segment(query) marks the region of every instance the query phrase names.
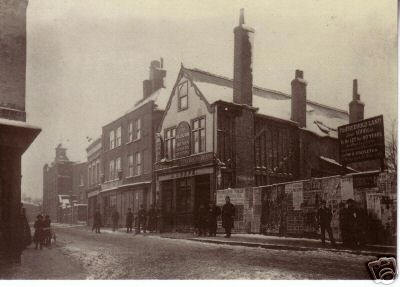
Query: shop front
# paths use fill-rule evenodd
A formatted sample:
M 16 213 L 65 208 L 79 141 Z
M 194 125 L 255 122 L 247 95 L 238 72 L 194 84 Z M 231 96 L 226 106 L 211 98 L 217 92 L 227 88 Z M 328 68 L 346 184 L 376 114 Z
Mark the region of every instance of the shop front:
M 198 209 L 202 205 L 207 206 L 211 200 L 215 199 L 215 162 L 213 153 L 203 153 L 182 158 L 167 162 L 156 164 L 156 170 L 158 185 L 158 199 L 161 204 L 162 227 L 162 231 L 188 231 L 193 230 Z

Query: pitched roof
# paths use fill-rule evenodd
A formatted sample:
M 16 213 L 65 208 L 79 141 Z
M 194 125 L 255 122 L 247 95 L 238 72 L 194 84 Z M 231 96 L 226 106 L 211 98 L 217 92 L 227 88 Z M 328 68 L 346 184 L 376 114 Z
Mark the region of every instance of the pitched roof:
M 137 109 L 142 106 L 151 101 L 154 101 L 155 104 L 159 110 L 165 110 L 169 97 L 170 90 L 169 90 L 164 87 L 161 88 L 155 91 L 146 98 L 142 99 L 135 103 L 133 110 Z
M 313 101 L 307 100 L 307 104 L 306 108 L 307 114 L 306 119 L 306 130 L 310 131 L 320 136 L 327 136 L 337 138 L 337 127 L 348 123 L 348 114 L 346 111 L 324 105 Z M 197 69 L 190 69 L 182 66 L 183 71 L 193 82 L 210 105 L 218 101 L 233 102 L 233 80 L 225 77 Z M 291 95 L 281 92 L 254 86 L 253 89 L 253 106 L 258 109 L 257 114 L 264 115 L 288 121 L 291 121 Z

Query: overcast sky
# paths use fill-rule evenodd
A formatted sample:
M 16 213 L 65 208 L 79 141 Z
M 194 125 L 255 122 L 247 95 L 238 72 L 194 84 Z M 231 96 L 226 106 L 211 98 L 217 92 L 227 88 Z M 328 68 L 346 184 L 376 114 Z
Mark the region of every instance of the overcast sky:
M 53 161 L 56 145 L 61 142 L 68 150 L 69 159 L 76 161 L 85 161 L 86 136 L 94 138 L 100 136 L 102 126 L 121 115 L 142 97 L 142 81 L 148 77 L 148 67 L 151 60 L 163 57 L 167 74 L 167 87 L 171 88 L 181 64 L 232 77 L 233 73 L 233 28 L 237 25 L 240 8 L 245 8 L 245 23 L 255 29 L 255 47 L 253 63 L 254 83 L 260 86 L 289 93 L 295 69 L 302 69 L 308 84 L 307 91 L 309 99 L 347 110 L 352 94 L 352 79 L 358 77 L 360 98 L 365 102 L 365 117 L 374 116 L 383 113 L 386 118 L 397 118 L 397 1 L 381 0 L 305 0 L 301 1 L 283 0 L 254 1 L 190 1 L 74 0 L 30 0 L 27 15 L 28 58 L 27 65 L 27 119 L 29 123 L 40 126 L 43 131 L 23 156 L 22 192 L 35 197 L 42 197 L 42 166 Z

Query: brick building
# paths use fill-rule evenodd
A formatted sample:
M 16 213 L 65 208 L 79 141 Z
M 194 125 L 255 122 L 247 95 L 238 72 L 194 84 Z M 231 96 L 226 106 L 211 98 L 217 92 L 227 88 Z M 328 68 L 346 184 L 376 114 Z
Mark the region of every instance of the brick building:
M 234 30 L 234 80 L 197 69 L 189 69 L 182 65 L 165 110 L 157 138 L 159 147 L 155 167 L 158 199 L 161 203 L 164 230 L 176 229 L 187 230 L 191 228 L 199 206 L 215 199 L 215 190 L 231 187 L 244 187 L 264 185 L 318 176 L 323 176 L 341 173 L 344 169 L 338 162 L 337 126 L 349 123 L 349 114 L 345 111 L 308 100 L 306 96 L 306 82 L 302 71 L 296 70 L 294 79 L 291 83 L 292 89 L 291 95 L 269 89 L 253 86 L 252 74 L 254 29 L 244 25 L 244 16 L 242 10 L 238 26 Z
M 73 200 L 77 200 L 77 196 L 73 196 L 73 167 L 74 163 L 68 159 L 65 147 L 64 149 L 60 143 L 55 150 L 55 158 L 51 164 L 45 164 L 43 168 L 43 212 L 49 215 L 52 221 L 62 222 L 62 214 L 61 209 L 64 209 L 70 205 Z
M 88 146 L 86 150 L 87 154 L 87 174 L 86 195 L 88 207 L 88 224 L 92 225 L 93 221 L 93 217 L 95 208 L 98 207 L 97 200 L 97 195 L 99 194 L 101 186 L 100 185 L 104 176 L 102 170 L 101 156 L 102 152 L 102 138 L 100 137 L 95 140 Z
M 111 213 L 115 208 L 120 214 L 120 223 L 125 222 L 125 215 L 128 208 L 132 208 L 136 215 L 141 204 L 148 207 L 155 202 L 153 174 L 153 164 L 155 160 L 155 142 L 154 135 L 161 119 L 166 102 L 168 98 L 164 82 L 166 72 L 163 67 L 163 59 L 159 61 L 152 61 L 149 70 L 149 79 L 143 81 L 143 98 L 135 104 L 133 108 L 117 119 L 106 125 L 102 129 L 100 168 L 102 172 L 100 188 L 88 193 L 89 201 L 89 217 L 93 215 L 94 207 L 99 207 L 105 224 L 111 224 Z
M 0 30 L 0 142 L 0 264 L 4 261 L 20 261 L 21 247 L 19 243 L 21 224 L 16 224 L 20 218 L 21 188 L 21 157 L 40 132 L 40 128 L 26 124 L 25 97 L 26 65 L 26 12 L 28 1 L 22 0 L 20 1 L 0 1 L 0 17 L 1 21 Z

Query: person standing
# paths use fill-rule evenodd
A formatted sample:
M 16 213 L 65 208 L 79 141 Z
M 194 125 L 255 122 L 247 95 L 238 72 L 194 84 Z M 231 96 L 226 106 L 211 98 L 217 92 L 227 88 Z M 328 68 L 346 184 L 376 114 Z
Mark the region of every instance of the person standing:
M 94 214 L 93 224 L 93 228 L 95 231 L 95 233 L 102 233 L 100 232 L 101 222 L 101 214 L 98 208 L 96 208 L 96 210 Z
M 208 218 L 207 223 L 208 221 L 208 226 L 209 236 L 215 237 L 217 232 L 217 219 L 221 212 L 219 208 L 219 207 L 216 206 L 214 202 L 210 202 L 208 210 Z
M 113 232 L 114 232 L 118 229 L 119 219 L 119 214 L 115 207 L 112 212 L 112 216 Z
M 22 207 L 23 206 L 21 202 L 21 208 L 20 220 L 20 224 L 22 224 L 23 232 L 23 247 L 25 248 L 29 246 L 32 242 L 31 230 L 29 225 L 28 220 L 26 216 L 26 212 L 25 208 Z
M 226 238 L 230 238 L 231 236 L 231 231 L 234 226 L 235 207 L 234 206 L 230 201 L 230 197 L 226 195 L 225 200 L 226 203 L 225 203 L 222 209 L 222 225 L 225 230 L 225 236 Z
M 348 212 L 347 207 L 345 203 L 341 202 L 339 205 L 339 224 L 342 242 L 344 246 L 348 246 L 349 245 L 348 236 L 348 222 L 346 217 L 347 217 Z
M 321 230 L 321 236 L 322 244 L 325 244 L 325 231 L 327 231 L 329 236 L 330 241 L 332 246 L 336 246 L 335 240 L 334 240 L 332 231 L 331 227 L 332 213 L 330 209 L 326 205 L 326 201 L 321 201 L 321 206 L 318 211 L 318 222 L 320 226 Z
M 197 220 L 198 235 L 201 236 L 206 236 L 207 234 L 207 227 L 208 211 L 204 204 L 200 204 L 200 205 L 197 212 Z
M 43 246 L 43 239 L 44 235 L 43 226 L 43 219 L 42 215 L 39 214 L 34 224 L 34 230 L 35 228 L 34 237 L 35 248 L 37 251 L 38 247 L 39 246 L 41 250 Z
M 143 204 L 141 204 L 138 213 L 138 220 L 137 229 L 136 233 L 140 233 L 142 227 L 144 233 L 146 233 L 146 224 L 147 214 L 146 209 L 145 209 Z
M 48 247 L 51 245 L 51 221 L 49 215 L 46 215 L 43 221 L 43 225 L 44 239 L 44 245 Z
M 133 214 L 130 207 L 129 209 L 128 207 L 128 213 L 126 215 L 126 225 L 127 231 L 125 232 L 130 233 L 132 232 L 133 220 Z
M 148 212 L 148 228 L 150 232 L 154 232 L 156 227 L 157 213 L 157 212 L 153 204 L 152 204 Z

